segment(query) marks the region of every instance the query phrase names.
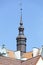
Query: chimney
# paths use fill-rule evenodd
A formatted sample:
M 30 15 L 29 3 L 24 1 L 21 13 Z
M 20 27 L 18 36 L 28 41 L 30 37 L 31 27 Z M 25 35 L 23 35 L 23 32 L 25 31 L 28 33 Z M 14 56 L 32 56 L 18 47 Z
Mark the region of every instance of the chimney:
M 39 51 L 41 51 L 37 48 L 33 48 L 33 57 L 35 57 L 39 55 Z
M 27 58 L 23 58 L 21 55 L 21 52 L 20 51 L 16 51 L 14 52 L 15 58 L 15 59 L 19 59 L 19 60 L 23 61 L 27 60 Z

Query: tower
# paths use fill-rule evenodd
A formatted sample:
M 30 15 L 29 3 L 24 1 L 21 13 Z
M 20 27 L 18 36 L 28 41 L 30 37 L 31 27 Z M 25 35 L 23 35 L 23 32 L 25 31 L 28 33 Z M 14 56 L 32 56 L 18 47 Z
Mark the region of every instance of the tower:
M 20 51 L 21 53 L 21 54 L 26 52 L 26 38 L 24 34 L 24 30 L 22 18 L 22 8 L 19 10 L 21 10 L 21 14 L 20 21 L 20 25 L 18 29 L 19 31 L 19 33 L 16 39 L 17 41 L 17 51 Z

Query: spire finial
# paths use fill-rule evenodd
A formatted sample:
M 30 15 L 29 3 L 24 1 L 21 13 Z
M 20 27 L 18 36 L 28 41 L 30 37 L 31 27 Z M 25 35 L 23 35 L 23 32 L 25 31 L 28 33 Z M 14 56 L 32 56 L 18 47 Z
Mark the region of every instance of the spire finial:
M 21 0 L 20 5 L 21 16 L 20 21 L 20 25 L 23 25 L 22 20 L 22 0 Z

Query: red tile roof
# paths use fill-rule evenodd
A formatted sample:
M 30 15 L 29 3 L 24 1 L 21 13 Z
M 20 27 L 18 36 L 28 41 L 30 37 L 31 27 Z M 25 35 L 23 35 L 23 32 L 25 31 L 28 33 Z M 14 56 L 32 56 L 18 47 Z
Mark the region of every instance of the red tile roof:
M 30 52 L 23 53 L 22 57 L 25 58 L 29 59 L 32 58 L 32 51 Z M 14 51 L 10 51 L 9 49 L 8 53 L 8 57 L 12 58 L 16 58 L 15 57 Z
M 36 64 L 41 56 L 39 56 L 41 55 L 34 57 L 25 61 L 23 61 L 12 58 L 0 56 L 0 65 L 36 65 Z
M 32 58 L 32 52 L 25 52 L 27 53 L 23 53 L 22 57 L 25 58 L 29 59 Z
M 40 57 L 40 55 L 35 57 L 34 57 L 23 62 L 22 65 L 36 65 L 36 64 L 38 61 Z
M 0 55 L 0 65 L 21 65 L 21 61 L 20 60 L 12 59 L 14 58 L 2 57 Z

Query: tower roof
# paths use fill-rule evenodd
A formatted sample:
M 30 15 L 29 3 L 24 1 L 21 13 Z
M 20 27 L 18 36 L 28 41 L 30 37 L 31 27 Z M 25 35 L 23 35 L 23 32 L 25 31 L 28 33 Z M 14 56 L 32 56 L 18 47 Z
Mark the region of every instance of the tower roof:
M 20 14 L 21 12 L 20 19 L 20 25 L 18 29 L 19 30 L 19 34 L 16 39 L 22 38 L 20 39 L 26 39 L 25 35 L 24 34 L 24 28 L 22 18 L 22 9 L 23 11 L 22 7 L 22 3 L 20 3 L 21 8 L 20 9 Z
M 21 11 L 21 16 L 20 16 L 20 25 L 18 29 L 19 29 L 19 33 L 21 33 L 21 34 L 18 35 L 17 40 L 18 38 L 21 38 L 21 39 L 26 39 L 26 37 L 24 36 L 24 26 L 23 26 L 23 21 L 22 21 L 22 8 L 20 10 Z M 22 32 L 22 33 L 21 32 Z

